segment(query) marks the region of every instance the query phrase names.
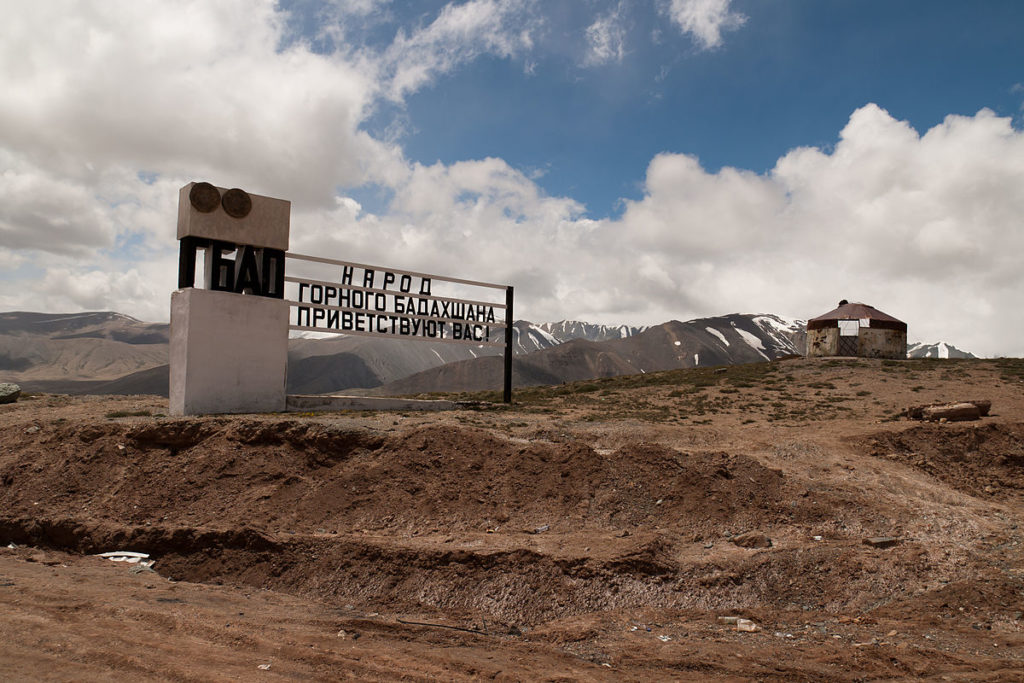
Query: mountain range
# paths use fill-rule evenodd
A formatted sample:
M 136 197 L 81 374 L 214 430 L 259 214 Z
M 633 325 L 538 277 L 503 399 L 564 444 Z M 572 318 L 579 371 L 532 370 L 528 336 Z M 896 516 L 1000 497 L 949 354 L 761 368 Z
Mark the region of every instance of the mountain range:
M 680 368 L 722 365 L 770 360 L 805 351 L 805 322 L 767 314 L 732 314 L 683 322 L 672 321 L 651 327 L 610 326 L 574 321 L 538 324 L 517 320 L 513 327 L 513 382 L 515 386 L 546 384 Z M 168 324 L 143 322 L 113 311 L 66 314 L 0 312 L 0 381 L 16 382 L 26 390 L 56 393 L 135 394 L 168 395 Z M 503 369 L 501 349 L 359 336 L 333 336 L 322 338 L 303 336 L 289 341 L 288 391 L 294 395 L 339 392 L 383 394 L 489 390 L 500 388 Z M 909 347 L 914 357 L 974 357 L 942 342 Z
M 931 343 L 933 344 L 917 343 L 908 345 L 907 354 L 908 358 L 940 358 L 944 359 L 949 358 L 977 358 L 972 353 L 961 350 L 950 344 L 943 342 Z

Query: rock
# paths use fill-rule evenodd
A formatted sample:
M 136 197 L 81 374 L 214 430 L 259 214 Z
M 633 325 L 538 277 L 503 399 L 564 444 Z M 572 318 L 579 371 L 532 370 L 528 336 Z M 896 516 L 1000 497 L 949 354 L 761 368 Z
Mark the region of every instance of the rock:
M 719 616 L 717 619 L 718 623 L 728 625 L 733 625 L 737 624 L 741 617 L 733 616 Z
M 929 421 L 937 421 L 945 419 L 947 421 L 961 421 L 976 420 L 980 418 L 980 411 L 978 407 L 972 403 L 956 403 L 925 408 L 922 412 L 923 419 Z
M 922 419 L 922 414 L 924 409 L 930 406 L 927 405 L 917 405 L 913 406 L 908 406 L 904 411 L 903 415 L 909 419 Z
M 970 403 L 976 406 L 979 410 L 980 416 L 984 417 L 988 416 L 991 406 L 991 400 L 970 400 L 965 403 Z
M 17 402 L 21 392 L 21 388 L 19 385 L 11 383 L 0 383 L 0 404 L 5 404 Z
M 911 419 L 935 421 L 954 421 L 975 420 L 988 415 L 991 407 L 991 400 L 971 400 L 949 403 L 941 403 L 912 406 L 905 409 L 904 414 Z
M 767 548 L 772 547 L 772 541 L 766 534 L 755 531 L 751 531 L 736 536 L 731 539 L 733 543 L 741 547 L 748 548 Z
M 889 548 L 896 545 L 901 541 L 897 538 L 891 537 L 872 537 L 863 539 L 863 544 L 878 548 Z

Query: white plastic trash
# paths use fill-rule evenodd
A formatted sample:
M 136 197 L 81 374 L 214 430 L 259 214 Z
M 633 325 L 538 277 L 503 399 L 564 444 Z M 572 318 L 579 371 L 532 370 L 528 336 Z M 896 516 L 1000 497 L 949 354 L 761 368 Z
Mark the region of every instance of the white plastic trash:
M 98 556 L 116 562 L 122 562 L 130 564 L 136 564 L 146 567 L 152 567 L 156 560 L 149 560 L 149 554 L 130 551 L 112 551 L 98 554 Z

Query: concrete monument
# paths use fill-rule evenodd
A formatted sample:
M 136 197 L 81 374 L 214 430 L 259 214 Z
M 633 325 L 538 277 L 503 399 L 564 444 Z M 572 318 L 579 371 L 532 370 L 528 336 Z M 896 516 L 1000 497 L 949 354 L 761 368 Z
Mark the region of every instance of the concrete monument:
M 178 288 L 171 297 L 170 380 L 170 413 L 174 415 L 283 411 L 286 407 L 287 349 L 290 305 L 283 299 L 285 256 L 289 240 L 290 201 L 248 194 L 241 189 L 225 189 L 203 182 L 186 184 L 180 191 L 177 235 L 180 247 Z M 204 251 L 203 288 L 195 287 L 196 255 Z

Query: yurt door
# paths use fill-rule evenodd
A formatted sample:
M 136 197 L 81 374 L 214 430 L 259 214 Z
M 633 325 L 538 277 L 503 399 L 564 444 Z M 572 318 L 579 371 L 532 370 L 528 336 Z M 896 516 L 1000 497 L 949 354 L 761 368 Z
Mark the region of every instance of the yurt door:
M 860 321 L 856 320 L 838 320 L 839 328 L 839 334 L 837 355 L 842 356 L 856 356 L 858 352 L 858 348 Z

